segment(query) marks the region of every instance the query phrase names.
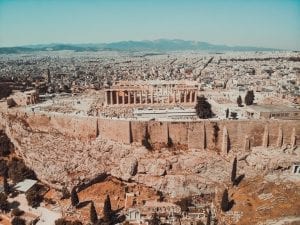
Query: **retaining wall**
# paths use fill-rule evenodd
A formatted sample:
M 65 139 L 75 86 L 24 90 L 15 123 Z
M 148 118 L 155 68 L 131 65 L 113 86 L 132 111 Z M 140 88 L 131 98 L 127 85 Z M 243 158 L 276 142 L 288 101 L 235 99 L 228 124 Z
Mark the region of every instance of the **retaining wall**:
M 222 149 L 224 126 L 228 133 L 229 149 L 244 149 L 246 136 L 249 138 L 251 147 L 263 145 L 263 140 L 267 132 L 268 146 L 276 146 L 282 129 L 283 139 L 283 144 L 290 144 L 293 128 L 297 137 L 296 144 L 300 144 L 300 120 L 222 120 L 216 121 L 210 120 L 206 120 L 191 122 L 181 122 L 135 121 L 123 120 L 105 119 L 94 117 L 88 117 L 68 115 L 33 113 L 18 113 L 15 117 L 21 117 L 33 131 L 44 132 L 55 132 L 75 138 L 84 139 L 96 138 L 98 136 L 127 144 L 134 142 L 141 143 L 146 133 L 148 132 L 151 143 L 158 143 L 167 144 L 169 139 L 175 144 L 187 145 L 187 147 L 201 149 L 207 148 Z

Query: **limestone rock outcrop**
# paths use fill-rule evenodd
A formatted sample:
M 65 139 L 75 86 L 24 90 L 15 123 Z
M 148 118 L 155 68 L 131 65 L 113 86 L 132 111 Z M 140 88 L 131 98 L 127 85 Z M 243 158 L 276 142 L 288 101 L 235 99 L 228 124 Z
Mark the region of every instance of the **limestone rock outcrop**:
M 231 159 L 236 156 L 240 160 L 238 164 L 238 174 L 244 173 L 247 177 L 256 175 L 262 172 L 271 172 L 279 168 L 288 169 L 296 158 L 300 157 L 299 149 L 284 151 L 275 147 L 270 148 L 258 147 L 251 148 L 245 156 L 245 150 L 239 151 L 232 148 L 225 157 L 216 151 L 207 149 L 165 148 L 158 150 L 149 151 L 139 144 L 123 144 L 105 139 L 100 136 L 86 140 L 75 139 L 57 131 L 45 132 L 31 129 L 20 117 L 9 117 L 4 115 L 0 119 L 0 126 L 9 138 L 16 148 L 16 153 L 22 157 L 27 165 L 34 170 L 40 180 L 56 188 L 67 186 L 71 188 L 75 185 L 88 181 L 102 174 L 109 174 L 123 180 L 141 183 L 173 196 L 185 196 L 202 193 L 213 192 L 216 185 L 230 181 L 231 167 Z
M 128 157 L 126 158 L 122 158 L 120 162 L 119 169 L 118 167 L 112 168 L 111 173 L 113 176 L 121 178 L 123 180 L 128 180 L 133 176 L 135 176 L 137 172 L 138 162 L 136 158 L 132 157 Z
M 300 158 L 300 153 L 299 149 L 292 151 L 285 152 L 277 148 L 272 148 L 266 149 L 262 147 L 258 147 L 253 149 L 251 153 L 246 159 L 248 165 L 256 170 L 261 171 L 271 172 L 278 169 L 284 170 L 290 168 L 292 162 Z

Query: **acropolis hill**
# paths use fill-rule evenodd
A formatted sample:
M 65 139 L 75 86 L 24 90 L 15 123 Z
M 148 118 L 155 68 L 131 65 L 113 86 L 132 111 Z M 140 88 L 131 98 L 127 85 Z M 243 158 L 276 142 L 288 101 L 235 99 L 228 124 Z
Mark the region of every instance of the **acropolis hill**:
M 68 78 L 70 72 L 53 71 L 45 69 L 42 76 L 33 79 L 34 87 L 23 87 L 24 83 L 5 80 L 1 84 L 11 88 L 11 92 L 3 95 L 0 104 L 0 128 L 14 145 L 18 156 L 23 159 L 27 166 L 33 169 L 39 180 L 53 188 L 60 190 L 66 186 L 70 191 L 74 186 L 82 188 L 102 176 L 111 176 L 123 182 L 143 185 L 161 193 L 168 198 L 181 198 L 203 194 L 213 194 L 217 198 L 230 180 L 233 159 L 237 158 L 239 175 L 244 175 L 246 181 L 253 179 L 264 179 L 268 182 L 282 181 L 291 183 L 292 188 L 300 183 L 298 172 L 293 172 L 300 162 L 300 128 L 299 89 L 295 88 L 299 82 L 299 53 L 281 53 L 270 59 L 270 55 L 250 55 L 244 58 L 234 55 L 201 55 L 175 54 L 170 56 L 142 56 L 147 63 L 135 57 L 130 58 L 125 62 L 116 57 L 120 62 L 112 61 L 100 67 L 113 79 L 104 82 L 92 78 L 88 72 L 84 75 L 78 70 Z M 82 64 L 96 75 L 98 66 L 96 59 L 90 58 Z M 249 104 L 246 96 L 254 92 L 254 101 Z M 211 107 L 211 113 L 202 112 L 203 105 Z M 214 206 L 217 218 L 219 206 Z M 68 57 L 64 56 L 61 61 L 69 61 Z M 273 77 L 282 77 L 277 83 Z M 227 215 L 233 222 L 234 215 Z M 238 97 L 242 100 L 241 104 L 237 103 Z
M 195 83 L 171 82 L 155 81 L 157 82 L 122 82 L 102 92 L 95 92 L 86 96 L 63 97 L 23 107 L 17 107 L 9 108 L 2 102 L 1 123 L 3 128 L 13 142 L 20 150 L 19 154 L 23 156 L 26 162 L 33 167 L 41 179 L 48 177 L 45 181 L 50 184 L 57 185 L 62 182 L 72 185 L 100 174 L 99 172 L 112 174 L 125 180 L 132 179 L 156 187 L 157 183 L 150 180 L 157 179 L 164 183 L 169 179 L 178 179 L 179 185 L 173 194 L 186 195 L 202 189 L 198 187 L 201 183 L 197 182 L 197 189 L 190 183 L 181 192 L 179 187 L 189 176 L 183 179 L 177 176 L 173 163 L 181 168 L 186 166 L 192 170 L 188 174 L 194 178 L 200 179 L 198 172 L 194 171 L 197 164 L 202 164 L 197 160 L 203 160 L 208 164 L 212 163 L 210 157 L 220 158 L 213 160 L 230 162 L 232 157 L 238 155 L 242 158 L 246 155 L 251 155 L 252 150 L 261 148 L 270 154 L 274 149 L 278 149 L 278 153 L 284 149 L 292 149 L 285 154 L 299 154 L 295 149 L 299 143 L 300 121 L 297 115 L 300 111 L 287 109 L 282 113 L 285 117 L 276 119 L 262 118 L 246 118 L 248 106 L 241 113 L 241 119 L 223 119 L 221 113 L 210 119 L 197 119 L 195 115 L 186 114 L 185 110 L 194 109 L 199 89 Z M 270 156 L 270 161 L 265 165 L 253 163 L 253 167 L 262 166 L 271 169 L 288 166 L 294 159 L 273 162 L 274 158 Z M 115 157 L 106 160 L 115 161 L 110 167 L 103 164 L 92 166 L 92 161 L 100 156 L 103 157 L 107 151 Z M 168 155 L 177 150 L 190 154 L 186 156 L 191 163 L 185 166 L 185 161 L 177 162 L 181 156 L 175 156 L 172 164 Z M 61 154 L 74 155 L 73 166 L 68 158 L 68 164 L 59 166 Z M 146 133 L 149 137 L 149 143 L 160 152 L 146 150 L 142 145 Z M 63 180 L 57 177 L 67 173 L 68 169 L 76 171 L 82 175 L 76 178 L 68 176 L 63 176 Z M 91 103 L 92 96 L 105 94 L 103 103 L 98 100 L 96 105 Z M 149 109 L 143 111 L 149 118 L 133 114 L 134 110 L 142 107 Z M 79 152 L 82 147 L 89 148 L 91 149 L 82 151 L 82 158 L 76 162 L 76 148 Z M 114 109 L 116 116 L 99 113 L 99 106 L 105 112 Z M 151 161 L 150 154 L 153 158 L 158 156 L 159 160 L 149 164 L 153 168 L 144 168 Z M 44 165 L 38 165 L 51 162 L 54 172 Z M 160 117 L 153 119 L 153 113 L 158 111 Z M 160 187 L 158 189 L 170 192 L 169 187 Z M 75 113 L 76 107 L 82 109 L 80 114 Z M 49 179 L 49 172 L 53 174 L 53 178 Z M 176 110 L 163 110 L 171 107 Z M 207 186 L 210 182 L 206 181 L 203 185 Z M 87 109 L 92 109 L 88 112 L 82 112 Z M 87 115 L 95 113 L 96 108 L 97 115 Z M 67 146 L 74 146 L 70 150 Z M 100 150 L 101 154 L 94 152 Z M 53 143 L 60 139 L 59 143 Z M 167 145 L 171 143 L 172 147 Z

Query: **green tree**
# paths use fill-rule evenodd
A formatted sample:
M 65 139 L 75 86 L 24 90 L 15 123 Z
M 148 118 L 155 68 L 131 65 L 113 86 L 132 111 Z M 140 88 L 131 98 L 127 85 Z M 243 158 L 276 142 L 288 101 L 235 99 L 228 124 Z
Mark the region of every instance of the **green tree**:
M 242 99 L 240 95 L 239 95 L 237 99 L 237 103 L 238 107 L 242 107 Z
M 65 218 L 62 218 L 58 219 L 55 221 L 55 225 L 71 225 L 71 222 L 64 219 Z
M 204 96 L 202 95 L 197 97 L 197 103 L 195 107 L 197 116 L 202 119 L 207 119 L 212 117 L 213 115 L 210 104 Z
M 90 222 L 93 224 L 97 223 L 98 219 L 97 213 L 93 202 L 91 202 L 90 209 Z
M 237 172 L 237 158 L 235 157 L 233 162 L 231 176 L 231 181 L 234 186 L 235 184 Z
M 234 119 L 237 119 L 237 112 L 231 112 L 230 116 Z
M 0 99 L 8 97 L 12 92 L 12 87 L 4 82 L 5 83 L 0 84 Z
M 161 223 L 160 219 L 157 213 L 155 212 L 152 216 L 150 222 L 149 220 L 149 225 L 160 225 Z
M 7 180 L 7 176 L 4 176 L 3 183 L 4 192 L 5 194 L 9 194 L 10 192 L 10 187 Z
M 7 136 L 3 131 L 0 131 L 0 156 L 4 156 L 4 157 L 10 154 L 10 151 L 12 147 L 12 143 L 11 143 L 9 138 Z
M 181 211 L 187 212 L 189 209 L 189 207 L 193 205 L 192 202 L 192 198 L 190 197 L 184 197 L 186 198 L 182 198 L 178 201 L 174 203 L 177 204 L 179 207 L 180 205 Z
M 20 216 L 24 214 L 24 211 L 23 211 L 18 208 L 16 208 L 11 211 L 11 215 L 16 216 Z
M 254 101 L 255 98 L 253 90 L 249 91 L 247 91 L 245 98 L 245 104 L 248 105 L 252 105 Z
M 6 212 L 9 211 L 9 204 L 7 200 L 7 195 L 4 193 L 0 193 L 0 209 L 2 212 Z
M 111 221 L 112 219 L 112 214 L 111 203 L 109 195 L 107 195 L 105 200 L 104 203 L 103 214 L 104 212 L 104 220 L 107 221 Z
M 37 208 L 43 200 L 43 196 L 40 195 L 38 190 L 34 188 L 30 190 L 26 193 L 26 198 L 29 206 L 34 207 L 32 208 Z
M 221 206 L 221 210 L 224 212 L 226 212 L 230 210 L 231 206 L 231 202 L 229 200 L 228 191 L 229 190 L 225 189 L 222 196 Z
M 1 159 L 0 160 L 0 175 L 3 176 L 7 176 L 8 168 L 6 161 L 7 160 Z
M 229 116 L 229 110 L 228 108 L 225 110 L 226 116 L 227 119 Z
M 59 218 L 61 219 L 57 219 L 55 222 L 55 225 L 83 225 L 83 223 L 77 220 L 72 222 L 72 221 L 67 220 L 63 218 Z
M 72 206 L 77 206 L 79 202 L 79 200 L 76 190 L 76 188 L 74 187 L 71 192 L 71 202 Z
M 14 183 L 17 183 L 22 181 L 25 179 L 36 179 L 36 176 L 34 172 L 26 166 L 22 160 L 15 158 L 13 158 L 9 165 L 8 172 L 8 177 L 12 179 Z
M 14 217 L 12 221 L 12 225 L 26 225 L 26 221 L 23 219 L 19 217 Z

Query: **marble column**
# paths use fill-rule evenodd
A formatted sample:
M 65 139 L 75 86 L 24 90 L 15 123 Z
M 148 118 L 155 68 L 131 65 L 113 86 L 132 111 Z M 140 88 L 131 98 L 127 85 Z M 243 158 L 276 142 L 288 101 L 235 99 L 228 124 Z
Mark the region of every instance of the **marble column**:
M 193 99 L 192 97 L 194 96 L 192 94 L 194 93 L 191 91 L 189 91 L 189 95 L 190 99 L 189 97 L 189 102 L 192 103 Z
M 110 104 L 113 105 L 113 91 L 110 91 Z
M 194 102 L 197 102 L 197 91 L 195 91 L 194 94 Z
M 176 90 L 173 90 L 173 103 L 176 103 Z
M 133 96 L 134 100 L 134 104 L 138 103 L 136 101 L 137 93 L 138 92 L 134 91 Z
M 114 92 L 116 93 L 116 104 L 119 105 L 119 91 Z
M 128 100 L 128 104 L 131 104 L 131 91 L 127 91 L 127 94 L 128 98 L 127 96 Z
M 152 89 L 151 94 L 151 104 L 155 103 L 154 102 L 154 92 L 153 94 L 154 91 Z
M 183 95 L 182 91 L 179 91 L 180 95 L 179 93 L 180 99 L 180 103 L 183 103 L 183 98 L 182 100 Z
M 122 96 L 122 103 L 124 106 L 125 102 L 125 91 L 123 91 Z
M 142 104 L 142 91 L 140 91 L 140 104 Z
M 105 91 L 105 105 L 106 105 L 110 104 L 108 102 L 108 91 Z

